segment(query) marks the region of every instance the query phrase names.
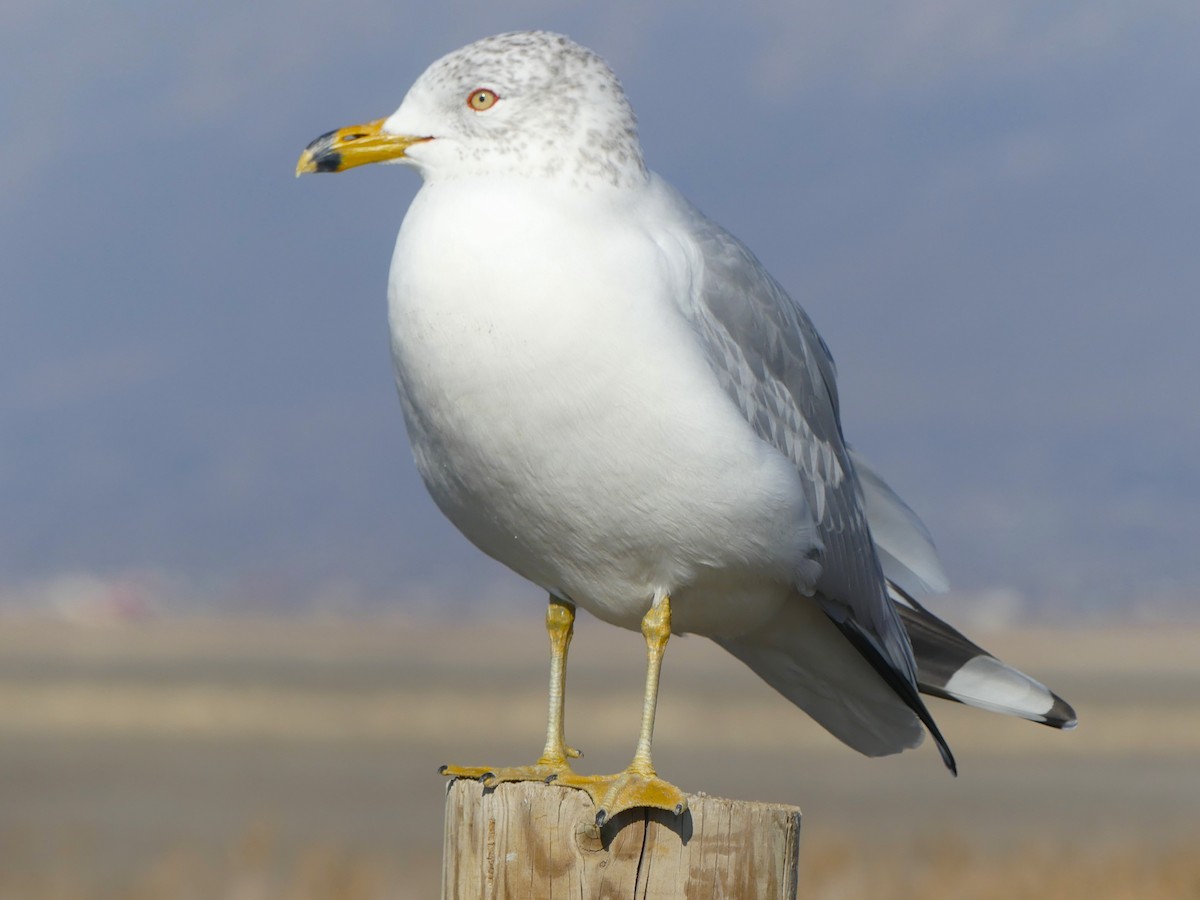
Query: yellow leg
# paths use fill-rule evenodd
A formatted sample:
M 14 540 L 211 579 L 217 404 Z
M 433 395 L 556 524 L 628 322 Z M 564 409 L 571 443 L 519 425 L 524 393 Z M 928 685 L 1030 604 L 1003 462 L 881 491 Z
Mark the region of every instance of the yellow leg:
M 633 760 L 623 772 L 610 776 L 579 776 L 569 770 L 555 777 L 556 783 L 587 791 L 597 806 L 596 821 L 598 826 L 627 809 L 646 807 L 663 809 L 679 815 L 687 808 L 686 797 L 678 788 L 658 778 L 652 764 L 651 749 L 661 666 L 671 629 L 670 598 L 664 594 L 643 617 L 642 629 L 647 645 L 647 670 L 641 727 Z
M 576 607 L 551 597 L 547 612 L 546 625 L 551 644 L 551 670 L 550 674 L 548 720 L 546 743 L 539 764 L 566 767 L 568 758 L 579 758 L 583 754 L 565 744 L 564 731 L 565 684 L 567 656 L 572 638 Z
M 654 604 L 643 619 L 642 629 L 647 645 L 647 670 L 641 726 L 638 741 L 630 768 L 648 775 L 654 775 L 651 756 L 651 747 L 656 711 L 661 666 L 671 631 L 670 597 L 664 596 L 659 604 Z
M 547 611 L 546 626 L 551 645 L 551 661 L 547 736 L 542 755 L 533 765 L 501 767 L 476 766 L 472 767 L 449 765 L 440 767 L 440 773 L 450 777 L 480 778 L 488 787 L 504 781 L 544 780 L 571 772 L 567 759 L 580 757 L 582 753 L 567 746 L 564 739 L 564 706 L 567 653 L 573 634 L 575 606 L 551 596 Z

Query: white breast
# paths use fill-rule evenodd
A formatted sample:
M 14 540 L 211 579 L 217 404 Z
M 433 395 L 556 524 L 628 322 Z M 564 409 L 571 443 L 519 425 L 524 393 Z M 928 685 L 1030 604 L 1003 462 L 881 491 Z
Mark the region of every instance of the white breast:
M 413 202 L 397 242 L 390 279 L 389 315 L 397 379 L 417 466 L 436 504 L 472 542 L 528 579 L 614 623 L 635 628 L 657 589 L 671 592 L 677 629 L 724 636 L 757 626 L 790 590 L 794 563 L 812 548 L 812 537 L 795 527 L 807 517 L 797 475 L 785 459 L 758 439 L 723 394 L 668 294 L 687 287 L 660 250 L 635 225 L 627 207 L 613 216 L 601 242 L 560 241 L 559 234 L 580 232 L 604 206 L 538 190 L 524 183 L 462 181 L 427 185 Z

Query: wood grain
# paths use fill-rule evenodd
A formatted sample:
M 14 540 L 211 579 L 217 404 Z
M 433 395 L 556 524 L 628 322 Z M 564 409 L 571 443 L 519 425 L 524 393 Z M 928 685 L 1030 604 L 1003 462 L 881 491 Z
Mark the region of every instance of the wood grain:
M 446 805 L 442 891 L 442 900 L 528 900 L 532 898 L 630 898 L 645 900 L 727 898 L 731 900 L 767 900 L 796 897 L 801 811 L 795 807 L 722 799 L 701 794 L 688 796 L 689 810 L 679 817 L 657 810 L 629 810 L 598 829 L 590 797 L 579 791 L 538 782 L 508 783 L 488 791 L 478 782 L 460 779 L 449 784 Z

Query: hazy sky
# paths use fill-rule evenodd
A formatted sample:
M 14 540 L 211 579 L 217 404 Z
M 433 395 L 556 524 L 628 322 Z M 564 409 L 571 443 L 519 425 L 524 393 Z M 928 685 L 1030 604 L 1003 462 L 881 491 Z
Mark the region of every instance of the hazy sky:
M 1195 346 L 1200 329 L 1200 4 L 1182 2 L 848 2 L 415 4 L 374 0 L 175 3 L 5 0 L 0 22 L 0 593 L 20 598 L 69 573 L 154 584 L 169 595 L 243 604 L 349 598 L 418 606 L 443 599 L 536 596 L 460 539 L 427 499 L 412 464 L 392 383 L 386 340 L 385 282 L 394 234 L 419 182 L 413 171 L 379 167 L 295 181 L 297 153 L 321 131 L 390 114 L 414 78 L 436 57 L 487 33 L 535 26 L 563 31 L 609 58 L 636 106 L 649 164 L 748 244 L 811 314 L 839 361 L 846 433 L 929 522 L 955 585 L 967 595 L 1006 590 L 1034 604 L 1130 609 L 1136 601 L 1183 604 L 1200 589 L 1200 355 Z

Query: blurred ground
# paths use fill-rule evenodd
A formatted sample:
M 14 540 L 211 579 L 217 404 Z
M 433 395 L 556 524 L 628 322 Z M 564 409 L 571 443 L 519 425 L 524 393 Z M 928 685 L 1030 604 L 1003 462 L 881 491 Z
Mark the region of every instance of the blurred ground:
M 532 608 L 522 621 L 500 625 L 415 622 L 163 621 L 101 625 L 0 619 L 0 900 L 90 897 L 372 898 L 437 896 L 444 788 L 435 770 L 441 762 L 500 764 L 532 761 L 541 748 L 545 711 L 546 652 L 539 611 Z M 1071 734 L 934 701 L 933 709 L 960 762 L 958 780 L 943 770 L 931 745 L 897 758 L 866 760 L 839 745 L 732 659 L 701 638 L 673 639 L 667 653 L 655 747 L 658 770 L 685 789 L 803 807 L 802 883 L 813 897 L 1200 897 L 1200 629 L 1193 627 L 983 634 L 983 645 L 1045 681 L 1075 705 L 1082 725 Z M 642 638 L 580 617 L 568 678 L 567 739 L 587 752 L 582 771 L 616 770 L 628 762 L 639 718 L 643 655 Z

